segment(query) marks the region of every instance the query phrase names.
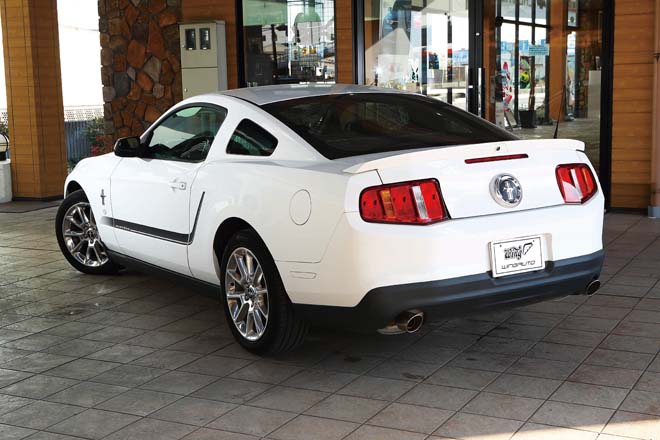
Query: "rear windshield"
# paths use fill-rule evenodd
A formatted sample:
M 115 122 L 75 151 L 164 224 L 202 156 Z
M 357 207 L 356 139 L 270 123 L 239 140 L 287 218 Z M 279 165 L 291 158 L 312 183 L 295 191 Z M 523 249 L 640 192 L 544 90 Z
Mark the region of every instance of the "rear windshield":
M 288 100 L 267 104 L 262 107 L 292 129 L 326 157 L 330 159 L 393 151 L 513 140 L 517 139 L 514 135 L 482 119 L 440 101 L 420 95 L 391 93 L 355 93 L 357 94 L 327 95 Z

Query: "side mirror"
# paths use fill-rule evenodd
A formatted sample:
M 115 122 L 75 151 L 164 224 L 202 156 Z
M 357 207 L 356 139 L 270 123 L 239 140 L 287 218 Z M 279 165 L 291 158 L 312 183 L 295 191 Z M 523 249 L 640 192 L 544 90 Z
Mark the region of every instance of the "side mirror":
M 141 145 L 140 138 L 136 136 L 128 137 L 121 138 L 117 140 L 114 146 L 114 152 L 116 156 L 123 157 L 138 157 L 140 152 L 140 147 Z

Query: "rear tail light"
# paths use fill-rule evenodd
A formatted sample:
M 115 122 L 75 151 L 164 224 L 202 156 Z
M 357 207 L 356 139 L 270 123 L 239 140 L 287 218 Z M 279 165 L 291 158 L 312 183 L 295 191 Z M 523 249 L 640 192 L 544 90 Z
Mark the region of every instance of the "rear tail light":
M 576 204 L 582 204 L 589 200 L 592 196 L 596 194 L 598 187 L 591 169 L 585 164 L 567 164 L 565 165 L 559 165 L 556 169 L 556 175 L 559 188 L 564 199 L 565 203 Z
M 421 225 L 435 223 L 449 218 L 443 202 L 438 182 L 434 179 L 408 182 L 379 186 L 365 189 L 360 196 L 360 214 L 365 221 L 370 222 L 404 224 L 417 224 Z

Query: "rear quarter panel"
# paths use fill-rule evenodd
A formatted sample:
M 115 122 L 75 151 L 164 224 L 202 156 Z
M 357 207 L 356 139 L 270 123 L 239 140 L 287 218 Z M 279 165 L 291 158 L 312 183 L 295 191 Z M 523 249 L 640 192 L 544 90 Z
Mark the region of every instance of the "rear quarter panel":
M 195 238 L 188 251 L 190 269 L 195 277 L 211 283 L 219 283 L 219 265 L 213 247 L 214 237 L 221 224 L 229 218 L 238 218 L 250 224 L 262 238 L 282 272 L 285 262 L 317 263 L 321 260 L 337 224 L 349 204 L 357 206 L 356 197 L 350 197 L 355 191 L 355 182 L 365 181 L 362 187 L 382 183 L 375 172 L 365 173 L 360 177 L 340 172 L 344 168 L 324 158 L 296 134 L 276 119 L 256 106 L 236 98 L 210 94 L 206 99 L 228 109 L 228 115 L 217 135 L 206 162 L 200 169 L 192 185 L 190 219 L 193 225 L 197 201 L 204 195 L 204 203 L 199 215 Z M 226 147 L 237 125 L 246 117 L 267 130 L 278 139 L 277 147 L 270 157 L 253 157 L 227 154 Z M 300 191 L 308 191 L 311 202 L 311 212 L 308 220 L 299 226 L 293 221 L 290 214 L 292 197 Z M 281 273 L 286 282 L 287 274 Z
M 232 161 L 219 161 L 207 164 L 199 172 L 192 189 L 192 200 L 199 200 L 201 193 L 205 194 L 194 241 L 189 248 L 189 263 L 194 276 L 209 282 L 218 283 L 219 265 L 213 249 L 213 240 L 220 225 L 229 218 L 239 218 L 251 225 L 264 241 L 276 262 L 282 261 L 316 263 L 321 260 L 336 226 L 344 212 L 347 184 L 349 176 L 305 168 L 306 163 L 295 164 L 288 162 L 236 160 Z M 304 224 L 298 225 L 291 219 L 290 210 L 292 197 L 300 190 L 308 191 L 311 201 L 311 214 Z

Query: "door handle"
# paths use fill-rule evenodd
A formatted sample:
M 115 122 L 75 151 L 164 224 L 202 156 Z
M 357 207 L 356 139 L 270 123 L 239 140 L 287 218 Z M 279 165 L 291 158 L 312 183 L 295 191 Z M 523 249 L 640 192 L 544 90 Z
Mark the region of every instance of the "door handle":
M 169 183 L 169 185 L 172 189 L 179 190 L 185 190 L 187 186 L 187 183 L 182 181 L 173 181 Z

